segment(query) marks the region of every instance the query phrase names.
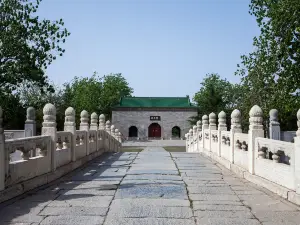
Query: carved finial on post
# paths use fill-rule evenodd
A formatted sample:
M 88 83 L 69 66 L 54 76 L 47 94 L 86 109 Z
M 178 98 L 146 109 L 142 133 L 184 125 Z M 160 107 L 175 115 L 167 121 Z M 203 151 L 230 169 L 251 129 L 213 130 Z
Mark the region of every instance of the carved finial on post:
M 218 130 L 224 130 L 222 131 L 226 130 L 225 131 L 227 130 L 226 117 L 226 113 L 223 111 L 221 111 L 218 115 Z
M 44 114 L 43 119 L 44 121 L 42 125 L 43 125 L 43 128 L 50 127 L 55 127 L 56 129 L 56 109 L 54 105 L 50 103 L 48 103 L 44 106 L 43 111 L 43 116 Z
M 102 113 L 99 117 L 99 130 L 105 130 L 105 115 L 103 114 Z
M 231 130 L 233 130 L 234 129 L 236 133 L 242 133 L 241 122 L 241 112 L 237 109 L 235 109 L 231 114 Z
M 24 130 L 24 137 L 27 137 L 36 136 L 36 123 L 35 118 L 36 120 L 35 113 L 35 109 L 33 107 L 29 107 L 28 109 L 27 107 L 27 112 Z M 35 155 L 34 151 L 32 156 L 36 156 Z
M 250 118 L 249 119 L 249 124 L 250 122 L 249 129 L 255 130 L 256 129 L 260 130 L 263 129 L 263 124 L 262 126 L 263 120 L 263 112 L 261 108 L 258 106 L 256 105 L 252 107 L 249 113 Z
M 112 124 L 110 128 L 111 134 L 111 136 L 115 137 L 115 126 Z
M 269 125 L 269 131 L 270 139 L 279 140 L 281 139 L 280 124 L 278 121 L 278 110 L 276 109 L 271 109 L 269 113 L 270 120 Z
M 212 130 L 216 130 L 216 114 L 212 112 L 212 113 L 209 114 L 209 129 Z
M 65 118 L 64 127 L 64 131 L 69 131 L 72 132 L 74 127 L 76 127 L 75 120 L 75 112 L 74 108 L 70 107 L 68 107 L 65 111 Z M 67 128 L 71 126 L 72 128 L 72 130 L 71 131 Z
M 97 113 L 93 112 L 91 115 L 91 119 L 90 130 L 98 130 L 98 117 Z
M 276 109 L 271 109 L 269 113 L 270 119 L 270 123 L 276 123 L 274 124 L 278 123 L 278 110 Z
M 195 124 L 193 127 L 193 135 L 196 135 L 197 133 L 197 126 Z
M 300 137 L 300 108 L 297 113 L 297 123 L 298 129 L 296 133 L 296 136 Z
M 117 129 L 115 129 L 115 137 L 119 142 L 119 130 Z
M 48 155 L 49 153 L 51 160 L 52 163 L 51 168 L 53 172 L 56 168 L 56 161 L 55 157 L 57 136 L 57 130 L 56 125 L 57 127 L 56 120 L 56 109 L 54 105 L 50 103 L 48 103 L 44 106 L 43 111 L 43 120 L 44 120 L 42 124 L 42 135 L 49 136 L 51 136 L 51 148 L 50 152 L 41 152 L 42 155 Z
M 107 119 L 106 124 L 105 130 L 110 134 L 111 130 L 110 129 L 111 124 L 109 120 L 108 121 Z
M 35 109 L 32 107 L 28 107 L 27 109 L 26 122 L 33 121 L 35 122 L 36 117 L 35 116 Z
M 202 130 L 207 129 L 209 128 L 208 117 L 209 116 L 205 115 L 202 117 Z
M 197 120 L 197 130 L 199 133 L 202 129 L 202 123 L 200 119 L 198 122 Z
M 80 130 L 89 130 L 89 122 L 88 124 L 89 120 L 89 113 L 85 110 L 83 110 L 80 115 L 81 118 L 80 119 L 81 123 L 80 121 Z

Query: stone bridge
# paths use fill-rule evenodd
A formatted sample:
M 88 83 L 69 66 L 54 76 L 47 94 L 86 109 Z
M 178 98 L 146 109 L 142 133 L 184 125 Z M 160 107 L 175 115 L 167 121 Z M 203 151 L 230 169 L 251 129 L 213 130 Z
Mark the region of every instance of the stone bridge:
M 230 131 L 226 127 L 226 114 L 222 111 L 218 116 L 218 128 L 215 113 L 203 117 L 186 136 L 186 152 L 168 152 L 161 147 L 146 147 L 140 152 L 121 152 L 122 142 L 121 134 L 115 129 L 118 125 L 111 125 L 103 115 L 92 114 L 90 124 L 88 112 L 82 111 L 79 130 L 76 129 L 74 108 L 67 108 L 64 131 L 56 131 L 56 114 L 54 105 L 48 104 L 44 107 L 42 135 L 6 140 L 2 127 L 2 112 L 0 108 L 0 202 L 0 224 L 29 225 L 47 224 L 60 225 L 113 225 L 153 225 L 191 225 L 214 224 L 218 225 L 237 224 L 299 224 L 300 218 L 299 203 L 300 133 L 299 129 L 293 143 L 264 138 L 264 132 L 262 124 L 262 111 L 258 106 L 254 106 L 249 113 L 250 124 L 248 133 L 242 133 L 240 122 L 240 111 L 233 110 Z M 25 129 L 34 131 L 34 111 L 29 109 Z M 19 151 L 22 159 L 14 160 L 9 157 Z M 300 109 L 297 115 L 299 128 L 300 126 Z

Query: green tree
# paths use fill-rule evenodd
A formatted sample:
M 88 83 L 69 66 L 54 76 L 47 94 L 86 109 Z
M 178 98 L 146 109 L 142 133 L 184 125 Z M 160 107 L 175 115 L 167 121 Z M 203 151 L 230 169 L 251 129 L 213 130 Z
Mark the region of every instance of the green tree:
M 26 109 L 23 108 L 22 104 L 20 104 L 20 100 L 18 95 L 13 94 L 0 91 L 0 98 L 1 106 L 3 109 L 3 114 L 4 122 L 3 120 L 4 129 L 12 130 L 23 129 L 24 129 L 24 125 L 26 114 Z
M 108 119 L 112 118 L 111 117 L 112 109 L 119 101 L 121 97 L 131 96 L 133 89 L 129 87 L 129 85 L 125 78 L 120 74 L 111 74 L 101 77 L 97 76 L 96 72 L 92 77 L 88 78 L 80 78 L 76 77 L 69 83 L 65 84 L 64 101 L 76 109 L 76 118 L 77 124 L 79 123 L 80 113 L 82 110 L 86 110 L 90 113 L 94 112 L 101 113 L 105 114 Z
M 131 96 L 133 92 L 133 88 L 129 87 L 129 85 L 125 78 L 123 77 L 121 73 L 116 73 L 118 74 L 111 74 L 107 75 L 102 78 L 102 86 L 100 104 L 100 111 L 110 118 L 111 118 L 112 111 L 113 107 L 119 103 L 121 97 L 127 97 Z
M 65 93 L 63 89 L 58 87 L 51 83 L 50 83 L 54 91 L 48 91 L 46 87 L 42 89 L 38 86 L 29 82 L 20 85 L 17 90 L 17 94 L 19 97 L 19 101 L 22 105 L 25 112 L 28 107 L 34 107 L 36 110 L 37 132 L 40 132 L 41 130 L 43 119 L 43 108 L 47 103 L 51 103 L 55 105 L 57 114 L 56 116 L 57 126 L 57 130 L 63 130 L 64 123 L 65 111 L 69 103 L 65 101 L 64 97 Z
M 300 106 L 299 94 L 300 80 L 300 39 L 300 5 L 298 0 L 251 0 L 250 9 L 250 14 L 255 16 L 259 27 L 261 28 L 261 33 L 259 37 L 254 37 L 253 44 L 255 51 L 247 55 L 241 56 L 242 61 L 237 70 L 236 74 L 242 77 L 242 84 L 245 90 L 243 100 L 241 107 L 244 114 L 249 112 L 250 108 L 255 104 L 259 105 L 263 109 L 266 122 L 268 119 L 268 111 L 273 108 L 278 108 L 282 128 L 291 130 L 296 128 L 296 114 L 297 110 Z
M 219 75 L 214 73 L 210 74 L 208 73 L 201 83 L 200 90 L 194 95 L 193 100 L 197 104 L 198 108 L 198 117 L 192 117 L 190 122 L 193 124 L 198 120 L 202 118 L 203 115 L 208 115 L 212 112 L 216 113 L 217 116 L 220 111 L 225 111 L 228 117 L 230 117 L 231 111 L 236 108 L 240 101 L 241 95 L 241 89 L 240 85 L 236 84 L 232 84 L 225 79 L 221 79 Z
M 52 62 L 58 56 L 62 56 L 65 51 L 60 44 L 65 42 L 65 38 L 71 34 L 64 27 L 64 23 L 62 19 L 52 22 L 46 19 L 41 19 L 36 15 L 39 5 L 42 0 L 1 0 L 0 3 L 0 85 L 2 89 L 6 89 L 13 90 L 19 86 L 23 81 L 30 81 L 39 87 L 43 87 L 48 86 L 51 91 L 51 87 L 47 84 L 47 77 L 44 72 L 44 71 Z

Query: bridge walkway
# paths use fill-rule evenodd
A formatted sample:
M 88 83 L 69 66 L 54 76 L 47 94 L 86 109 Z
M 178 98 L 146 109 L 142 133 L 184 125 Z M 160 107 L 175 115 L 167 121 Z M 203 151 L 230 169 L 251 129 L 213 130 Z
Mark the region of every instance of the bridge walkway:
M 300 224 L 300 212 L 298 207 L 267 191 L 244 180 L 238 178 L 228 170 L 220 168 L 214 163 L 198 154 L 190 153 L 170 153 L 159 147 L 148 147 L 139 153 L 122 153 L 106 154 L 93 161 L 86 166 L 51 185 L 29 193 L 16 200 L 0 207 L 0 225 L 44 225 L 48 224 L 59 225 L 190 225 L 219 225 L 240 224 L 251 225 L 262 224 L 266 225 L 273 224 Z

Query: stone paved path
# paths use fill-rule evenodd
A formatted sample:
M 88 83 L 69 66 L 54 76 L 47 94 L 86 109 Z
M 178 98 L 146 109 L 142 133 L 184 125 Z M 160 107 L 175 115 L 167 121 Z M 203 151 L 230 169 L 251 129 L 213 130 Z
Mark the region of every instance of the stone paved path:
M 0 224 L 31 225 L 43 224 L 64 225 L 188 225 L 211 225 L 248 224 L 252 225 L 261 224 L 300 224 L 300 213 L 297 207 L 270 193 L 252 184 L 237 178 L 227 170 L 223 170 L 207 159 L 198 154 L 186 153 L 169 153 L 159 147 L 150 147 L 139 153 L 117 153 L 104 156 L 98 159 L 83 169 L 55 185 L 42 189 L 0 209 Z

